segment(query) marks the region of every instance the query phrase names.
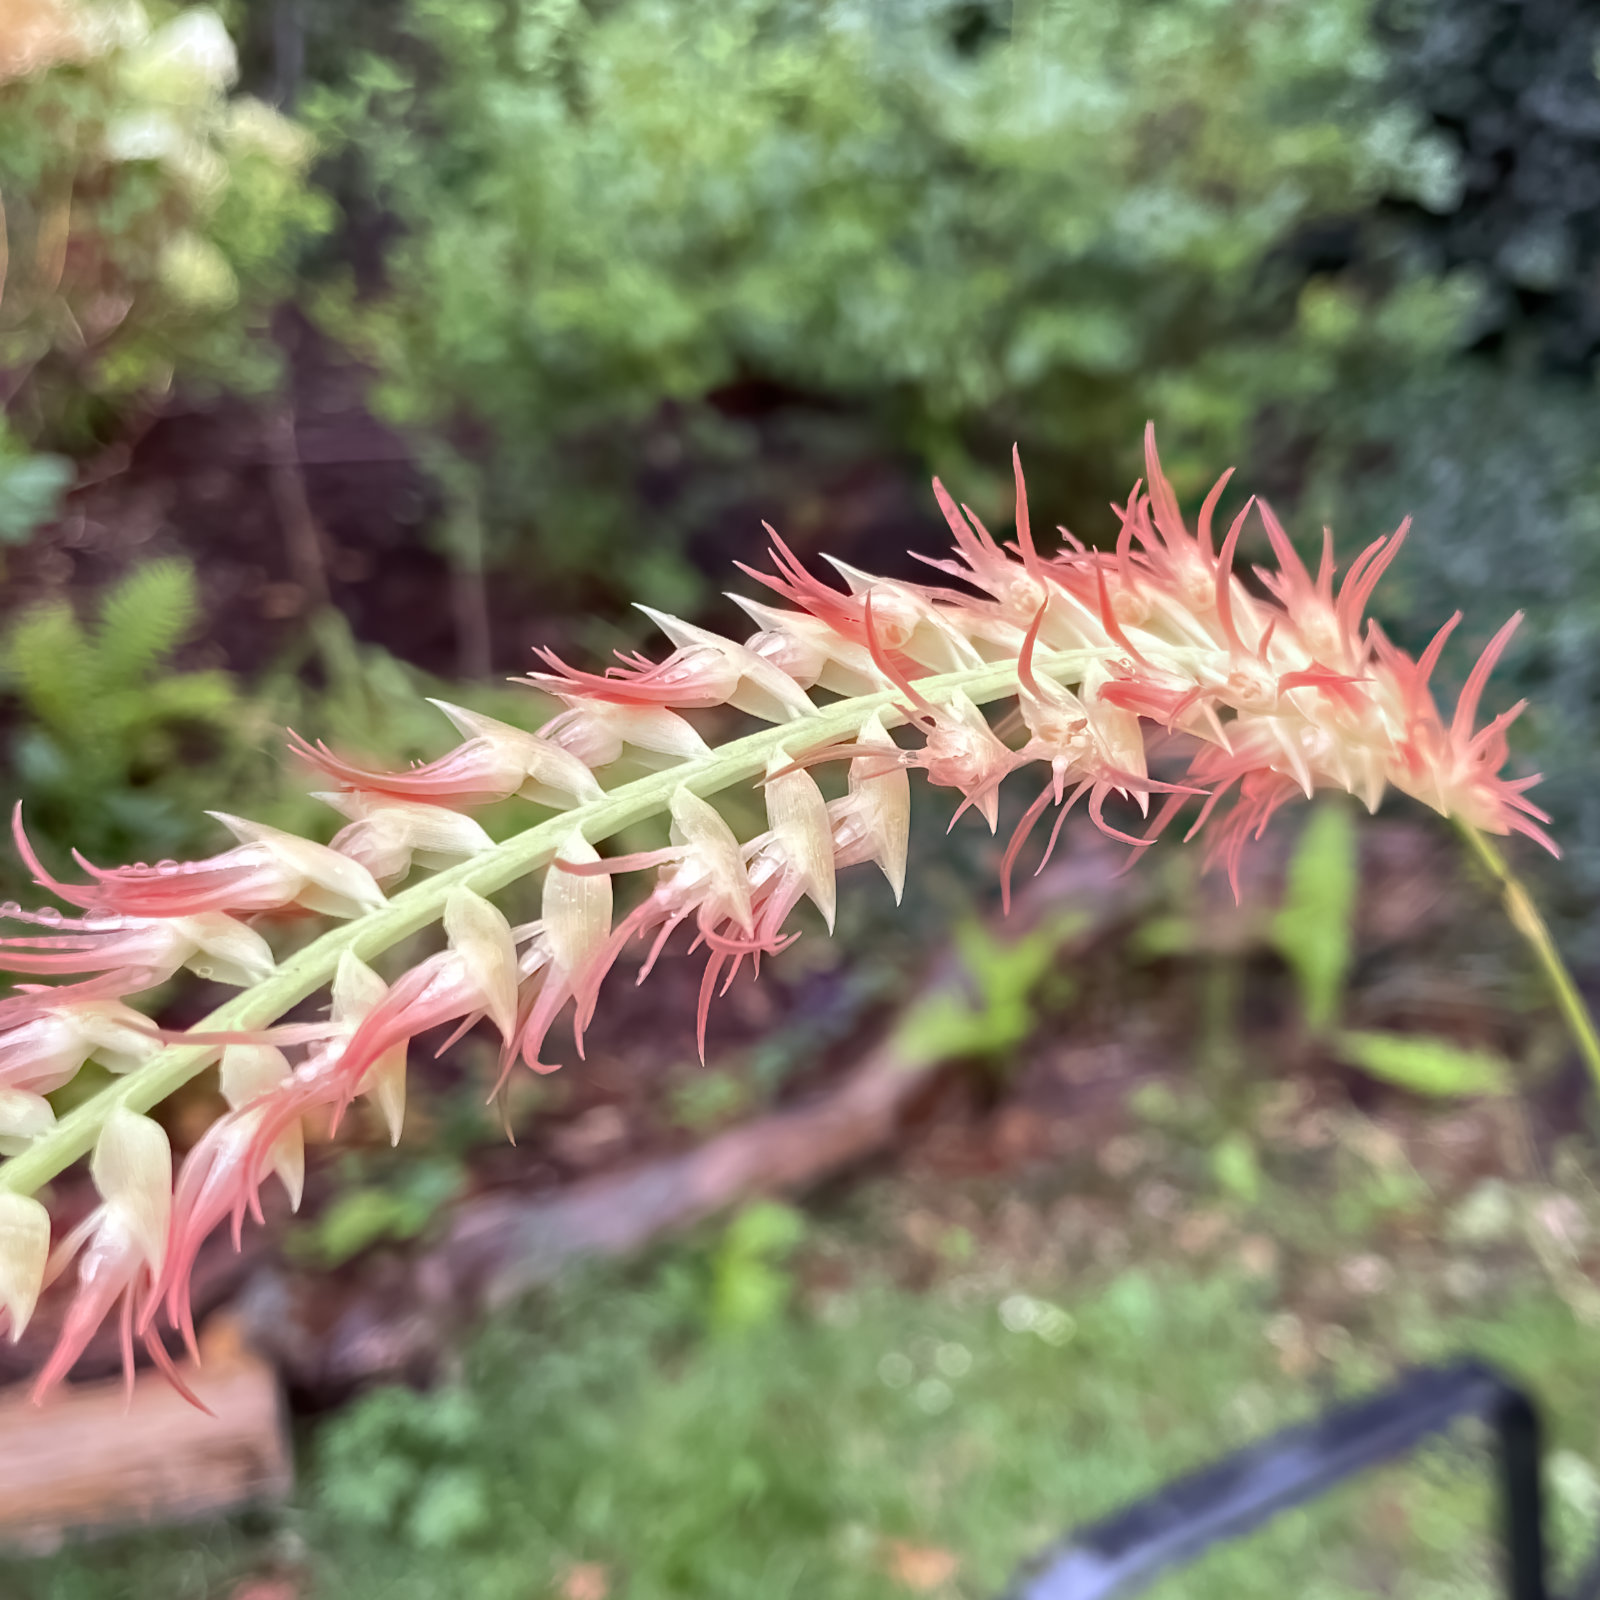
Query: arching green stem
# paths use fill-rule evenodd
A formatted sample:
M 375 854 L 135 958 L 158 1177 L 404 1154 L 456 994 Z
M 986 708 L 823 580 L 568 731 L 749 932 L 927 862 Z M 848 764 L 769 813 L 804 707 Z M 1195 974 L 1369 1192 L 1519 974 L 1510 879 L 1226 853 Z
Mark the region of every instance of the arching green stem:
M 346 949 L 368 961 L 441 918 L 448 891 L 460 884 L 487 896 L 546 865 L 576 828 L 593 844 L 667 809 L 673 792 L 682 785 L 703 796 L 762 776 L 776 750 L 795 757 L 852 737 L 873 712 L 893 705 L 901 696 L 889 691 L 838 701 L 805 718 L 765 728 L 694 759 L 624 784 L 582 806 L 544 820 L 479 855 L 393 896 L 383 909 L 335 927 L 285 961 L 268 979 L 238 994 L 194 1026 L 196 1032 L 245 1031 L 268 1027 L 294 1006 L 330 982 Z M 30 1194 L 91 1149 L 106 1118 L 116 1105 L 147 1112 L 205 1069 L 215 1057 L 215 1047 L 174 1045 L 78 1106 L 24 1152 L 0 1165 L 0 1193 Z M 937 705 L 959 689 L 977 704 L 1017 694 L 1017 664 L 1010 660 L 921 679 L 916 686 L 923 697 Z M 1105 652 L 1063 651 L 1037 657 L 1034 670 L 1073 682 L 1087 662 Z
M 1493 839 L 1463 821 L 1456 823 L 1473 854 L 1499 885 L 1508 918 L 1531 949 L 1549 985 L 1573 1039 L 1596 1084 L 1600 1088 L 1600 1035 L 1574 980 L 1529 892 L 1516 876 Z

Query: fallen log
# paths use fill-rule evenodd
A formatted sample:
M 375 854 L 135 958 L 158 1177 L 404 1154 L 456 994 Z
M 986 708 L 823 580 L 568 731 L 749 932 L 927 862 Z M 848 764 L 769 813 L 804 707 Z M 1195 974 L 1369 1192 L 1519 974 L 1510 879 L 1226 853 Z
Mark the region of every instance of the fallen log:
M 44 1408 L 33 1406 L 20 1386 L 0 1393 L 0 1543 L 30 1554 L 49 1553 L 73 1533 L 104 1533 L 147 1524 L 171 1525 L 254 1503 L 286 1499 L 292 1488 L 292 1458 L 278 1376 L 269 1364 L 245 1346 L 232 1319 L 214 1318 L 206 1331 L 201 1367 L 185 1365 L 181 1376 L 213 1414 L 195 1409 L 153 1369 L 140 1370 L 129 1392 L 118 1380 L 65 1385 Z

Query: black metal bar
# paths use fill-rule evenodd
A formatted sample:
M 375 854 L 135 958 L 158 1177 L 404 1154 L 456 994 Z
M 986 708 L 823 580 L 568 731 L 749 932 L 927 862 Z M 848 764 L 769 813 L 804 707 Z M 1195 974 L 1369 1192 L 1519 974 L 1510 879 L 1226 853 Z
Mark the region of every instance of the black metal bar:
M 1168 1485 L 1151 1496 L 1075 1533 L 1036 1563 L 1011 1589 L 1012 1600 L 1106 1600 L 1136 1592 L 1165 1570 L 1189 1562 L 1215 1544 L 1250 1532 L 1282 1511 L 1306 1502 L 1352 1475 L 1402 1456 L 1464 1417 L 1477 1416 L 1493 1425 L 1497 1438 L 1509 1600 L 1547 1600 L 1539 1464 L 1539 1419 L 1529 1399 L 1497 1370 L 1474 1360 L 1415 1370 L 1375 1396 L 1339 1408 L 1313 1422 L 1292 1427 Z

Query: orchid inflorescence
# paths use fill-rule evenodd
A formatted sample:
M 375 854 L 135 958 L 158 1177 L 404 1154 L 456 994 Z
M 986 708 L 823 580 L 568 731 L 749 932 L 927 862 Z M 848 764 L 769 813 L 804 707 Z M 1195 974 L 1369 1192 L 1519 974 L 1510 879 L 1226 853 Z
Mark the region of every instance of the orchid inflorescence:
M 835 560 L 843 588 L 812 575 L 769 527 L 773 572 L 744 569 L 772 598 L 736 598 L 758 630 L 742 643 L 650 611 L 674 648 L 661 662 L 634 655 L 595 675 L 546 652 L 528 681 L 566 708 L 535 733 L 441 703 L 464 740 L 443 758 L 402 772 L 371 771 L 291 734 L 293 751 L 331 787 L 323 797 L 348 820 L 327 846 L 221 814 L 237 844 L 203 861 L 105 869 L 77 857 L 86 881 L 64 882 L 45 868 L 16 817 L 16 841 L 38 884 L 82 914 L 3 907 L 0 914 L 38 930 L 0 940 L 0 965 L 25 976 L 71 977 L 65 985 L 18 984 L 0 1013 L 0 1241 L 0 1318 L 19 1337 L 44 1286 L 77 1260 L 77 1292 L 35 1394 L 61 1379 L 115 1308 L 130 1373 L 134 1337 L 176 1378 L 155 1328 L 163 1317 L 195 1347 L 187 1282 L 202 1239 L 227 1218 L 238 1235 L 273 1174 L 298 1202 L 307 1118 L 336 1127 L 356 1097 L 369 1097 L 397 1141 L 404 1113 L 407 1045 L 424 1030 L 489 1021 L 501 1039 L 498 1088 L 519 1065 L 547 1073 L 547 1036 L 567 1011 L 579 1056 L 607 974 L 632 939 L 649 940 L 640 982 L 680 925 L 705 955 L 698 1020 L 701 1055 L 712 996 L 796 939 L 792 915 L 808 899 L 832 929 L 838 869 L 875 862 L 899 899 L 906 873 L 911 768 L 997 828 L 1000 784 L 1025 767 L 1044 777 L 1001 857 L 1003 893 L 1036 826 L 1053 809 L 1045 859 L 1078 800 L 1103 832 L 1143 851 L 1188 807 L 1235 882 L 1241 851 L 1286 800 L 1329 787 L 1376 805 L 1391 786 L 1482 834 L 1524 833 L 1554 851 L 1525 792 L 1535 779 L 1501 777 L 1515 707 L 1477 729 L 1478 700 L 1517 618 L 1490 640 L 1446 721 L 1428 683 L 1458 612 L 1414 661 L 1363 616 L 1372 590 L 1401 547 L 1405 527 L 1367 547 L 1336 586 L 1330 542 L 1313 577 L 1265 503 L 1248 501 L 1216 547 L 1211 526 L 1228 474 L 1209 492 L 1190 531 L 1146 433 L 1147 477 L 1120 509 L 1115 548 L 1089 549 L 1068 534 L 1053 556 L 1036 548 L 1016 463 L 1016 533 L 1006 546 L 934 482 L 956 544 L 930 584 L 880 579 Z M 169 1035 L 125 1002 L 186 968 L 244 991 L 188 1033 Z M 227 1107 L 173 1174 L 167 1134 L 145 1112 L 213 1063 Z M 32 1192 L 89 1151 L 101 1205 L 52 1249 L 50 1217 Z M 768 830 L 742 842 L 706 795 L 754 779 L 764 792 Z M 255 919 L 315 913 L 340 923 L 278 965 Z M 516 795 L 555 813 L 497 845 L 467 812 Z M 445 946 L 386 983 L 367 961 L 437 921 Z M 121 1077 L 58 1122 L 47 1098 L 92 1058 Z M 662 811 L 671 819 L 665 847 L 602 860 L 595 844 Z M 1253 591 L 1234 572 L 1235 551 L 1254 513 L 1278 562 Z M 488 896 L 543 868 L 541 917 L 514 927 Z M 762 725 L 713 749 L 691 715 L 726 706 Z M 648 871 L 654 886 L 616 920 L 613 878 Z M 326 987 L 326 1021 L 281 1023 L 287 1010 Z M 651 770 L 607 789 L 595 775 L 627 754 Z M 831 800 L 812 773 L 835 763 L 845 776 Z M 439 869 L 409 889 L 385 897 L 416 866 Z

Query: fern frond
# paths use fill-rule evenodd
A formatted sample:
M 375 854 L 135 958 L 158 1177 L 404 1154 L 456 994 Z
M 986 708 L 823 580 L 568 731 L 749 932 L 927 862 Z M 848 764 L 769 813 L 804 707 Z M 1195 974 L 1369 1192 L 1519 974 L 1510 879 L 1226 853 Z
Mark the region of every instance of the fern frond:
M 153 674 L 193 628 L 198 612 L 198 593 L 193 568 L 185 561 L 165 557 L 137 567 L 110 589 L 101 602 L 94 640 L 97 663 L 104 687 L 109 691 L 134 686 Z

